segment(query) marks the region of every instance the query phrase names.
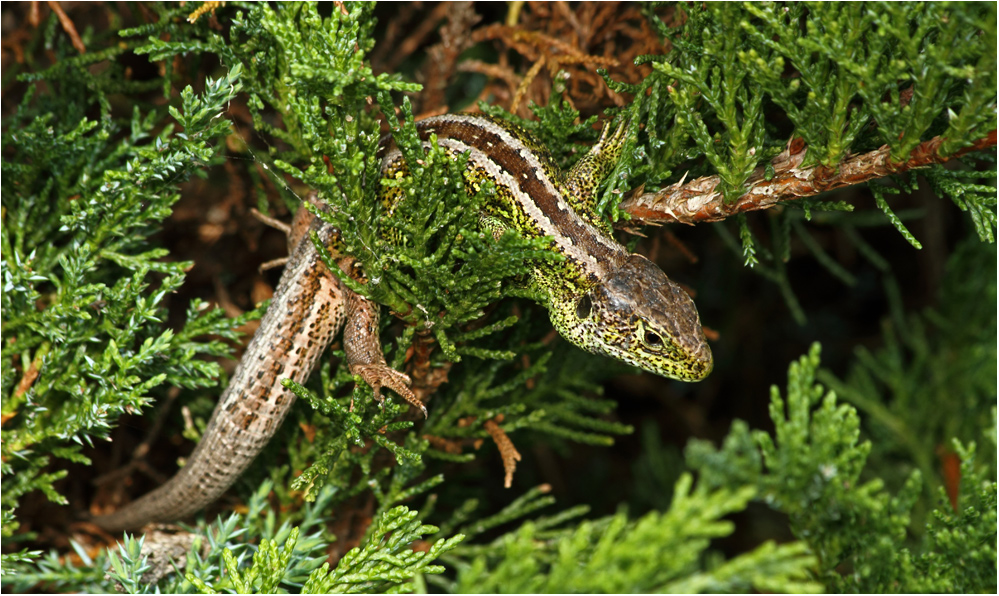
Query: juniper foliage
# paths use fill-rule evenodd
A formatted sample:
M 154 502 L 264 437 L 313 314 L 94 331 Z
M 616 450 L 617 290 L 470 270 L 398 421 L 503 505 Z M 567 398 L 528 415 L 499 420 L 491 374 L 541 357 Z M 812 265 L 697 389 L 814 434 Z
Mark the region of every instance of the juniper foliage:
M 366 60 L 377 30 L 370 5 L 236 4 L 217 9 L 218 28 L 205 16 L 191 23 L 180 4 L 150 4 L 147 25 L 83 34 L 89 51 L 78 56 L 52 14 L 29 43 L 16 82 L 26 89 L 16 110 L 5 112 L 3 136 L 3 351 L 13 365 L 3 367 L 3 585 L 11 590 L 257 592 L 544 591 L 995 591 L 996 469 L 975 453 L 995 448 L 995 245 L 994 157 L 977 153 L 955 167 L 926 170 L 927 186 L 968 213 L 974 228 L 951 261 L 939 308 L 913 315 L 897 300 L 879 352 L 859 351 L 844 378 L 819 369 L 819 346 L 790 366 L 786 390 L 771 390 L 772 435 L 736 421 L 720 447 L 694 440 L 685 451 L 685 472 L 648 475 L 657 510 L 590 518 L 586 505 L 557 510 L 547 487 L 536 487 L 489 514 L 491 477 L 469 495 L 459 480 L 493 421 L 519 443 L 606 446 L 633 428 L 609 417 L 616 404 L 601 397 L 603 381 L 625 367 L 551 342 L 545 313 L 523 301 L 524 261 L 549 258 L 538 243 L 507 234 L 498 240 L 478 231 L 477 208 L 493 189 L 469 197 L 461 184 L 462 162 L 418 143 L 406 93 L 418 87 L 393 74 L 375 74 Z M 311 188 L 333 208 L 319 215 L 343 231 L 343 252 L 361 261 L 369 283 L 344 282 L 396 314 L 384 321 L 390 363 L 400 369 L 414 346 L 433 344 L 427 368 L 449 371 L 424 424 L 414 425 L 404 403 L 377 404 L 346 370 L 324 359 L 315 383 L 288 384 L 303 402 L 262 458 L 237 486 L 248 512 L 194 525 L 202 537 L 176 571 L 151 582 L 140 539 L 126 537 L 118 550 L 93 553 L 73 542 L 79 560 L 20 547 L 35 536 L 18 528 L 24 497 L 36 490 L 59 504 L 66 461 L 86 462 L 80 447 L 105 438 L 121 412 L 142 410 L 172 387 L 191 389 L 225 384 L 218 366 L 203 359 L 227 355 L 237 327 L 267 306 L 234 319 L 195 301 L 178 327 L 166 325 L 166 301 L 191 264 L 172 260 L 154 237 L 188 179 L 236 162 L 257 185 L 257 205 L 273 209 L 273 195 L 294 208 Z M 602 190 L 601 209 L 612 219 L 622 191 L 677 181 L 683 172 L 720 175 L 727 198 L 738 196 L 749 174 L 779 152 L 792 134 L 807 141 L 809 164 L 834 167 L 845 155 L 886 144 L 899 160 L 931 136 L 944 136 L 943 153 L 957 152 L 995 125 L 995 5 L 865 3 L 840 7 L 808 4 L 681 5 L 686 21 L 667 27 L 650 7 L 645 15 L 673 50 L 643 59 L 654 71 L 641 83 L 607 82 L 636 101 L 610 115 L 630 124 L 626 153 Z M 779 285 L 795 319 L 804 320 L 786 264 L 795 240 L 845 285 L 858 282 L 813 236 L 816 224 L 841 228 L 864 258 L 887 274 L 891 266 L 855 229 L 888 221 L 918 248 L 905 224 L 913 213 L 892 211 L 893 192 L 910 192 L 920 181 L 902 177 L 874 187 L 879 222 L 840 201 L 806 200 L 769 219 L 769 244 L 746 216 L 715 227 L 736 254 Z M 597 133 L 555 90 L 552 101 L 523 124 L 568 168 Z M 764 506 L 787 516 L 795 541 L 760 543 L 744 552 L 722 554 L 714 541 L 734 533 L 733 514 Z M 356 546 L 331 566 L 326 550 L 338 541 L 324 517 L 364 499 L 373 520 Z M 376 152 L 385 120 L 412 173 L 402 181 L 381 181 Z M 961 464 L 956 508 L 933 459 L 940 444 Z M 140 82 L 129 77 L 124 57 L 145 55 L 161 72 Z M 225 111 L 244 102 L 254 135 L 249 144 L 234 141 L 239 129 Z M 378 183 L 394 186 L 403 198 L 389 214 L 377 196 Z M 647 465 L 678 462 L 648 440 Z M 186 81 L 183 74 L 209 63 L 216 72 L 203 81 Z M 516 121 L 496 107 L 483 110 Z
M 740 196 L 750 175 L 784 149 L 790 138 L 800 138 L 808 145 L 803 166 L 836 167 L 845 156 L 888 146 L 893 161 L 905 161 L 920 142 L 942 136 L 941 156 L 951 155 L 995 130 L 996 94 L 996 15 L 994 6 L 865 2 L 849 3 L 745 3 L 678 5 L 680 26 L 667 26 L 650 8 L 649 19 L 673 46 L 668 54 L 642 58 L 656 70 L 639 85 L 608 82 L 612 87 L 636 94 L 629 112 L 646 124 L 648 138 L 641 148 L 648 159 L 633 170 L 655 186 L 684 177 L 718 174 L 726 201 Z M 924 173 L 933 190 L 968 212 L 981 239 L 994 242 L 996 223 L 995 174 L 975 166 L 974 159 L 990 159 L 988 154 L 977 154 L 950 167 L 934 166 Z M 786 260 L 792 228 L 786 220 L 769 231 L 769 249 L 741 216 L 737 220 L 744 262 L 760 269 L 760 274 L 781 286 L 790 310 L 803 322 L 779 258 Z M 892 209 L 885 193 L 913 192 L 920 186 L 914 178 L 896 177 L 890 181 L 870 183 L 878 206 L 891 224 L 917 249 L 921 246 Z M 852 205 L 806 201 L 792 206 L 781 216 L 795 219 L 797 207 L 811 220 L 811 210 L 853 210 Z
M 168 387 L 204 387 L 214 383 L 220 368 L 199 358 L 229 353 L 223 339 L 236 339 L 235 326 L 260 313 L 251 313 L 230 321 L 221 312 L 197 301 L 187 308 L 187 323 L 177 331 L 165 326 L 164 298 L 181 285 L 190 263 L 164 261 L 167 252 L 148 241 L 179 196 L 176 185 L 207 164 L 213 155 L 212 145 L 230 128 L 223 114 L 226 104 L 238 92 L 239 68 L 223 78 L 208 82 L 204 94 L 196 95 L 189 86 L 181 94 L 181 108 L 168 108 L 176 124 L 154 131 L 168 110 L 144 113 L 137 105 L 129 120 L 117 121 L 107 111 L 96 118 L 73 120 L 74 110 L 49 111 L 51 96 L 36 104 L 24 102 L 3 135 L 4 152 L 16 145 L 18 162 L 4 161 L 3 279 L 4 351 L 20 366 L 3 368 L 5 432 L 3 446 L 3 509 L 9 513 L 28 492 L 39 489 L 52 501 L 66 503 L 52 484 L 66 473 L 47 469 L 52 457 L 87 463 L 79 448 L 106 437 L 114 419 L 127 410 L 140 409 Z M 99 82 L 114 80 L 113 72 L 95 80 L 93 100 L 99 106 L 107 100 Z M 63 94 L 73 90 L 60 87 L 61 79 L 51 82 Z M 7 536 L 17 525 L 14 521 L 3 529 Z

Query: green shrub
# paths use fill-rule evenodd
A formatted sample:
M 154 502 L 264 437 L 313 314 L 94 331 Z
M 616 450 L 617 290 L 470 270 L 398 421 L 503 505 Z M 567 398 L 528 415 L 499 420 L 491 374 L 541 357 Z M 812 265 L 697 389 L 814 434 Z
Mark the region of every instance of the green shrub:
M 627 368 L 552 340 L 547 317 L 517 281 L 527 259 L 547 258 L 540 243 L 508 234 L 495 241 L 478 233 L 478 205 L 494 188 L 469 197 L 461 186 L 462 163 L 419 147 L 408 95 L 420 88 L 395 74 L 376 74 L 367 60 L 380 30 L 371 5 L 231 4 L 192 22 L 178 4 L 106 7 L 104 26 L 81 29 L 87 53 L 78 53 L 54 12 L 20 42 L 24 60 L 5 70 L 2 148 L 3 398 L 3 586 L 9 590 L 213 592 L 389 592 L 434 589 L 459 592 L 996 591 L 996 465 L 989 454 L 996 449 L 995 149 L 921 171 L 927 187 L 966 212 L 931 308 L 916 311 L 902 300 L 891 262 L 879 252 L 900 233 L 917 249 L 913 212 L 888 205 L 915 192 L 920 179 L 911 174 L 869 184 L 877 210 L 855 213 L 849 201 L 805 199 L 768 212 L 761 227 L 744 215 L 715 225 L 722 250 L 704 249 L 721 263 L 747 262 L 779 288 L 785 321 L 760 320 L 767 330 L 811 320 L 793 287 L 788 261 L 805 253 L 848 288 L 866 283 L 862 267 L 847 268 L 817 236 L 834 229 L 883 280 L 890 309 L 880 338 L 857 343 L 852 357 L 832 350 L 836 366 L 820 370 L 818 343 L 788 369 L 786 390 L 770 389 L 770 432 L 736 419 L 718 447 L 703 437 L 688 442 L 682 464 L 649 421 L 635 487 L 605 485 L 608 445 L 633 431 L 604 394 L 606 382 Z M 401 370 L 413 351 L 430 350 L 422 366 L 447 379 L 435 392 L 428 421 L 414 423 L 405 403 L 377 405 L 344 369 L 323 361 L 316 382 L 292 387 L 303 403 L 235 491 L 248 503 L 244 513 L 199 520 L 183 569 L 153 577 L 139 538 L 127 537 L 117 551 L 89 549 L 71 529 L 44 555 L 38 520 L 23 515 L 28 494 L 66 505 L 69 462 L 88 464 L 123 412 L 138 412 L 178 388 L 216 395 L 226 376 L 211 358 L 227 356 L 238 327 L 262 314 L 266 304 L 233 319 L 195 299 L 177 324 L 174 295 L 193 264 L 173 257 L 158 235 L 194 176 L 210 184 L 224 167 L 252 184 L 259 208 L 279 212 L 313 188 L 335 208 L 327 218 L 343 231 L 345 248 L 379 282 L 356 287 L 397 315 L 383 318 L 389 363 Z M 630 122 L 628 148 L 601 194 L 600 209 L 611 220 L 627 219 L 616 207 L 624 191 L 673 183 L 690 175 L 719 175 L 726 200 L 738 198 L 755 168 L 765 166 L 794 136 L 808 143 L 807 166 L 833 168 L 846 156 L 887 145 L 897 161 L 930 137 L 943 137 L 941 156 L 954 155 L 995 130 L 995 4 L 748 4 L 643 6 L 648 26 L 672 51 L 638 60 L 652 69 L 642 81 L 622 81 L 605 73 L 606 85 L 635 99 L 606 115 Z M 540 485 L 512 499 L 497 495 L 499 463 L 472 467 L 494 426 L 515 437 L 527 460 L 593 447 L 592 484 L 552 513 L 551 486 Z M 597 136 L 555 79 L 551 101 L 527 121 L 485 104 L 483 110 L 524 124 L 567 168 Z M 388 216 L 377 200 L 378 144 L 385 121 L 412 165 L 412 177 L 397 184 L 407 198 Z M 747 532 L 749 544 L 725 542 L 763 510 L 781 515 L 780 531 Z M 350 536 L 333 536 L 332 514 L 371 520 Z M 735 330 L 742 298 L 732 293 L 716 318 Z M 722 350 L 713 378 L 739 374 L 731 353 Z M 877 248 L 856 231 L 877 222 L 885 239 Z M 252 123 L 253 140 L 243 141 L 233 105 Z M 956 480 L 940 473 L 940 457 L 961 462 Z M 159 67 L 155 75 L 134 77 L 135 60 Z M 193 400 L 195 436 L 206 400 Z

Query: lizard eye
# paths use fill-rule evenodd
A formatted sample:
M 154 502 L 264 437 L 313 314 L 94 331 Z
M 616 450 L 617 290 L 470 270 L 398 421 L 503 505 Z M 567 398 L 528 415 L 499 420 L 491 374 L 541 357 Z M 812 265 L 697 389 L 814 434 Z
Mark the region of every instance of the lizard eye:
M 663 346 L 662 338 L 657 334 L 650 331 L 646 331 L 644 335 L 644 341 L 648 347 L 657 349 Z
M 588 294 L 582 297 L 577 304 L 576 311 L 577 317 L 580 319 L 585 319 L 589 317 L 592 309 L 592 301 Z

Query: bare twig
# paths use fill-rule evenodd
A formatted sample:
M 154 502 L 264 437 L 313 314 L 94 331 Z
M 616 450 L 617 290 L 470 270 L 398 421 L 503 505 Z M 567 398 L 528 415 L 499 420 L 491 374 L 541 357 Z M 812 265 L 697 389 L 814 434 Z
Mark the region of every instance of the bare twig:
M 502 80 L 511 90 L 515 90 L 519 84 L 519 77 L 507 66 L 496 64 L 492 64 L 479 60 L 470 59 L 465 60 L 458 64 L 457 69 L 460 72 L 474 72 Z
M 416 51 L 424 42 L 430 36 L 438 29 L 441 20 L 445 18 L 449 9 L 447 3 L 439 3 L 419 25 L 415 26 L 407 37 L 396 45 L 391 46 L 383 45 L 383 47 L 391 47 L 391 50 L 385 50 L 386 56 L 384 67 L 386 72 L 393 72 L 399 64 Z
M 908 159 L 902 162 L 893 162 L 890 157 L 891 149 L 885 146 L 870 152 L 850 157 L 840 163 L 837 169 L 820 166 L 801 168 L 807 147 L 800 139 L 793 139 L 785 150 L 771 162 L 772 174 L 768 178 L 765 167 L 758 167 L 746 182 L 747 191 L 735 201 L 726 203 L 717 188 L 720 182 L 719 176 L 702 177 L 686 183 L 682 181 L 653 193 L 645 193 L 624 201 L 620 207 L 640 223 L 670 223 L 675 222 L 691 224 L 721 220 L 738 213 L 769 208 L 779 203 L 816 195 L 823 192 L 947 161 L 968 153 L 996 146 L 996 130 L 992 130 L 987 135 L 952 155 L 944 156 L 939 154 L 940 145 L 946 140 L 939 136 L 922 143 L 913 150 Z
M 124 466 L 101 475 L 91 481 L 93 485 L 99 486 L 113 482 L 120 483 L 121 479 L 129 475 L 135 470 L 141 470 L 159 483 L 164 482 L 167 478 L 147 464 L 146 458 L 154 442 L 158 437 L 168 417 L 168 412 L 182 391 L 175 387 L 170 389 L 161 404 L 146 437 L 133 451 L 131 460 Z
M 69 37 L 75 49 L 82 54 L 87 51 L 73 23 L 61 6 L 59 2 L 53 1 L 48 2 L 50 7 L 57 15 L 62 27 Z

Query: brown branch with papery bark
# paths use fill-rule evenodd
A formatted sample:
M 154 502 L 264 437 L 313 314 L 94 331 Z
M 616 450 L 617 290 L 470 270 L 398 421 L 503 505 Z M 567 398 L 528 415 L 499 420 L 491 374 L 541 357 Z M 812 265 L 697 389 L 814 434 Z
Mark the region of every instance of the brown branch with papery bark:
M 823 192 L 947 161 L 971 152 L 996 146 L 996 130 L 991 130 L 987 135 L 955 153 L 947 156 L 940 155 L 939 150 L 945 139 L 938 136 L 919 144 L 904 162 L 891 161 L 888 145 L 867 153 L 847 157 L 836 169 L 823 166 L 802 167 L 807 148 L 801 138 L 792 139 L 787 148 L 771 162 L 772 174 L 768 179 L 765 166 L 756 168 L 745 184 L 747 191 L 735 201 L 726 202 L 718 189 L 720 176 L 707 176 L 688 182 L 682 181 L 653 193 L 645 193 L 623 201 L 619 208 L 631 215 L 634 223 L 694 223 L 719 221 L 739 213 L 770 208 L 779 203 L 813 196 Z

